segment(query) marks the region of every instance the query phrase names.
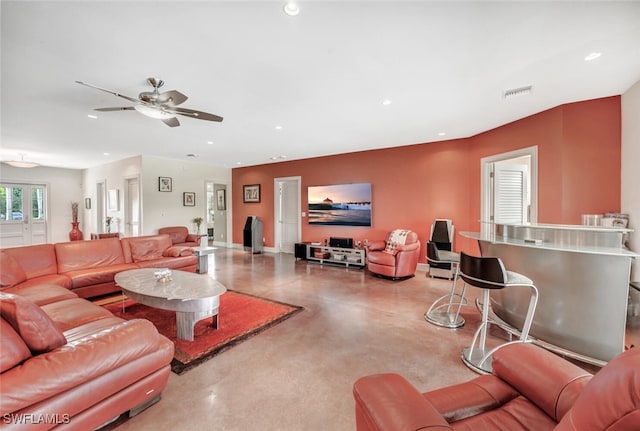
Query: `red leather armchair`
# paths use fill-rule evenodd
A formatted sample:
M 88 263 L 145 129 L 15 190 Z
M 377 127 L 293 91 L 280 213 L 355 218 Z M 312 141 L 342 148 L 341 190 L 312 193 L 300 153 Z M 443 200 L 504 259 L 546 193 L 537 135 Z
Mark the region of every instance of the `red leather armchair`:
M 396 280 L 405 279 L 414 276 L 420 254 L 420 244 L 417 233 L 410 231 L 406 231 L 406 236 L 404 244 L 394 244 L 392 240 L 394 232 L 399 232 L 402 230 L 398 230 L 390 233 L 386 240 L 380 241 L 372 241 L 366 248 L 367 256 L 367 267 L 369 271 L 375 274 Z
M 468 382 L 446 387 L 422 394 L 398 374 L 383 374 L 364 377 L 355 382 L 353 392 L 356 403 L 356 422 L 358 431 L 390 430 L 525 431 L 630 431 L 640 429 L 640 348 L 633 348 L 616 357 L 594 376 L 562 358 L 531 344 L 517 343 L 498 350 L 493 357 L 493 374 L 480 376 Z
M 168 234 L 171 238 L 174 246 L 183 246 L 196 247 L 200 246 L 200 239 L 201 235 L 189 234 L 187 227 L 181 226 L 173 226 L 171 227 L 166 227 L 158 229 L 158 234 Z

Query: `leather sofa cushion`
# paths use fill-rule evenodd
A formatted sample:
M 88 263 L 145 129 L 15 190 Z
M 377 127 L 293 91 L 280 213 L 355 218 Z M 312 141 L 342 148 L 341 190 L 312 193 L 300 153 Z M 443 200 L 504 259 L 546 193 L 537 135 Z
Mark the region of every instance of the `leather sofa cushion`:
M 108 311 L 104 308 L 81 298 L 73 298 L 41 306 L 41 308 L 62 331 L 67 331 L 75 327 L 91 322 L 107 318 L 113 317 L 113 314 Z
M 56 256 L 53 243 L 3 249 L 3 252 L 13 257 L 19 263 L 26 274 L 27 279 L 32 279 L 47 275 L 57 274 L 58 270 Z
M 13 328 L 4 318 L 0 318 L 0 344 L 2 348 L 0 351 L 0 374 L 11 368 L 21 363 L 32 355 L 28 347 L 19 335 Z
M 71 279 L 65 274 L 50 274 L 29 279 L 13 287 L 20 288 L 30 286 L 36 286 L 42 284 L 52 284 L 60 286 L 68 289 L 71 288 Z
M 136 269 L 135 265 L 129 264 L 120 264 L 103 267 L 87 268 L 67 272 L 66 275 L 70 277 L 71 281 L 71 286 L 75 289 L 81 287 L 106 283 L 114 281 L 115 274 L 127 270 Z
M 4 293 L 14 293 L 34 303 L 39 306 L 66 299 L 75 298 L 78 296 L 66 288 L 53 284 L 44 283 L 31 286 L 27 286 L 7 289 Z
M 164 257 L 157 259 L 137 262 L 137 266 L 140 268 L 151 268 L 156 267 L 190 271 L 192 269 L 188 267 L 193 267 L 194 271 L 197 264 L 197 258 L 194 254 L 189 256 L 183 256 L 172 258 L 168 257 Z
M 194 252 L 192 247 L 177 246 L 173 246 L 163 251 L 162 256 L 165 257 L 173 257 L 186 256 L 193 255 Z
M 66 344 L 67 341 L 62 332 L 54 323 L 50 317 L 38 306 L 22 297 L 14 294 L 0 293 L 0 313 L 2 316 L 22 338 L 33 354 L 37 354 L 47 352 Z
M 64 273 L 84 269 L 102 267 L 121 264 L 125 263 L 121 245 L 119 238 L 109 238 L 98 241 L 78 241 L 58 243 L 55 244 L 55 250 L 58 260 L 58 273 Z
M 11 287 L 24 281 L 27 279 L 26 273 L 14 257 L 2 251 L 0 254 L 0 289 Z

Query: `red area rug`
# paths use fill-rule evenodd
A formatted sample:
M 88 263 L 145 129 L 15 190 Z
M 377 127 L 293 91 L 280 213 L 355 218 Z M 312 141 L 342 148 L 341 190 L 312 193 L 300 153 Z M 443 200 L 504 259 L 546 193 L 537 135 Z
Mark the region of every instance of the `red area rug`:
M 176 340 L 176 312 L 152 308 L 135 302 L 129 299 L 125 300 L 125 312 L 122 311 L 122 300 L 103 306 L 115 315 L 128 320 L 142 318 L 149 320 L 155 325 L 159 332 L 173 341 L 175 345 L 175 351 L 172 367 L 173 372 L 180 374 L 245 340 L 287 319 L 304 308 L 232 291 L 228 291 L 220 297 L 218 329 L 212 327 L 212 318 L 205 319 L 197 323 L 194 329 L 194 341 Z

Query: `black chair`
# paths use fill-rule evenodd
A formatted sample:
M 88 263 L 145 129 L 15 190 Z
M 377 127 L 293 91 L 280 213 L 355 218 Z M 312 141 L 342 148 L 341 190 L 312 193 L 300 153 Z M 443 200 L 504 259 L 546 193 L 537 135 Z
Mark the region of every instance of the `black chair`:
M 460 276 L 466 284 L 483 289 L 482 310 L 482 321 L 475 333 L 470 347 L 463 350 L 462 359 L 465 364 L 476 372 L 485 373 L 491 373 L 491 355 L 500 348 L 513 343 L 529 341 L 529 332 L 533 320 L 538 297 L 538 291 L 532 280 L 521 274 L 506 270 L 501 259 L 496 257 L 477 257 L 468 255 L 462 252 L 460 259 Z M 527 313 L 525 317 L 519 340 L 504 343 L 490 350 L 486 348 L 486 338 L 489 322 L 490 296 L 490 291 L 495 289 L 513 288 L 517 286 L 528 287 L 531 291 L 531 296 Z
M 424 316 L 426 321 L 435 325 L 452 329 L 460 327 L 464 325 L 465 321 L 460 315 L 460 308 L 467 303 L 464 297 L 466 286 L 465 284 L 460 294 L 456 294 L 456 284 L 459 272 L 460 255 L 454 252 L 443 250 L 439 250 L 435 242 L 427 241 L 427 261 L 430 266 L 430 272 L 433 265 L 450 264 L 453 275 L 453 279 L 450 293 L 443 296 L 434 301 Z

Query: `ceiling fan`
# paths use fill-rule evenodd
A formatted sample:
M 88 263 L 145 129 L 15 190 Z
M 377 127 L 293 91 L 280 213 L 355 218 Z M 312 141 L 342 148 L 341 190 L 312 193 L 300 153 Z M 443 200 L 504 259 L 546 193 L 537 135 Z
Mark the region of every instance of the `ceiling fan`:
M 115 96 L 120 97 L 136 104 L 135 106 L 121 107 L 96 108 L 95 111 L 116 111 L 135 110 L 151 118 L 159 119 L 171 127 L 181 126 L 176 116 L 178 115 L 210 121 L 220 122 L 224 119 L 219 116 L 205 112 L 196 110 L 178 107 L 189 98 L 175 89 L 161 93 L 158 90 L 165 84 L 162 80 L 151 77 L 147 79 L 147 83 L 153 87 L 153 91 L 143 92 L 139 94 L 137 99 L 133 97 L 128 96 L 81 81 L 74 81 L 77 83 L 92 88 L 109 93 Z

